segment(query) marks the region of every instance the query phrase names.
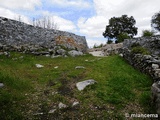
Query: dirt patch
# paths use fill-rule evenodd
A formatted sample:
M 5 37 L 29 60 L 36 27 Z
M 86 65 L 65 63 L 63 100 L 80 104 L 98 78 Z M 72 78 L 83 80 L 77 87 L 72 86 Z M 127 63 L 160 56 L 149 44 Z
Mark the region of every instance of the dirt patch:
M 62 85 L 62 86 L 58 88 L 58 93 L 64 96 L 72 96 L 73 94 L 73 90 L 69 87 L 67 86 L 69 85 L 65 86 Z

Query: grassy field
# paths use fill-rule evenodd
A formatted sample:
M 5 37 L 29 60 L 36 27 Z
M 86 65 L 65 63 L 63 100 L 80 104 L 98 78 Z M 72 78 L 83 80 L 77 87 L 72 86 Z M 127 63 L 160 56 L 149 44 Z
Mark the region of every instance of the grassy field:
M 7 58 L 6 56 L 0 56 L 0 83 L 4 83 L 4 87 L 0 89 L 0 120 L 15 120 L 30 119 L 45 120 L 47 119 L 52 120 L 56 119 L 57 120 L 65 119 L 84 120 L 102 119 L 125 120 L 125 113 L 155 113 L 151 105 L 151 95 L 150 88 L 152 84 L 152 80 L 148 76 L 143 74 L 136 70 L 132 67 L 122 58 L 118 56 L 102 57 L 103 58 L 94 57 L 90 55 L 81 56 L 77 57 L 57 58 L 52 59 L 42 56 L 37 56 L 27 55 L 19 53 L 11 53 L 11 57 Z M 78 91 L 76 87 L 76 83 L 87 79 L 93 79 L 97 81 L 97 83 L 91 86 L 89 86 L 82 91 Z M 62 109 L 58 109 L 58 104 L 61 102 L 67 105 L 67 107 Z M 40 64 L 45 66 L 42 68 L 37 68 L 34 64 Z M 76 66 L 84 66 L 86 69 L 75 69 Z M 79 102 L 79 105 L 72 107 L 73 102 Z M 54 113 L 49 113 L 50 110 L 55 110 Z

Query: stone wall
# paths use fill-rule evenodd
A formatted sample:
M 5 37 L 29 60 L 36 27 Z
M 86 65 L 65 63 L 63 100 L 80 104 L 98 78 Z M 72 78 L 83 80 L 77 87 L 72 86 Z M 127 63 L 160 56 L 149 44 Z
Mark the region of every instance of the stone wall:
M 143 47 L 148 49 L 152 54 L 156 55 L 160 55 L 160 34 L 159 36 L 145 37 L 141 37 L 137 38 L 129 39 L 124 40 L 123 47 L 125 47 L 131 49 L 131 46 L 137 45 L 138 44 Z
M 46 52 L 49 50 L 47 49 L 54 50 L 56 46 L 61 46 L 62 48 L 80 51 L 82 52 L 86 52 L 88 48 L 86 40 L 84 36 L 79 36 L 72 33 L 61 31 L 57 30 L 45 29 L 39 27 L 35 27 L 24 23 L 9 19 L 1 17 L 0 18 L 0 49 L 7 50 L 26 51 L 30 52 L 41 51 Z
M 155 105 L 157 112 L 160 116 L 160 56 L 159 58 L 160 52 L 160 36 L 155 36 L 153 37 L 145 37 L 133 39 L 127 40 L 125 40 L 123 44 L 123 48 L 120 51 L 125 59 L 133 66 L 138 69 L 142 72 L 147 74 L 151 76 L 153 80 L 153 84 L 151 88 L 152 93 L 152 97 L 153 105 Z M 132 46 L 136 44 L 138 44 L 137 43 L 143 47 L 147 48 L 151 53 L 151 55 L 148 55 L 136 54 L 132 52 L 131 51 Z

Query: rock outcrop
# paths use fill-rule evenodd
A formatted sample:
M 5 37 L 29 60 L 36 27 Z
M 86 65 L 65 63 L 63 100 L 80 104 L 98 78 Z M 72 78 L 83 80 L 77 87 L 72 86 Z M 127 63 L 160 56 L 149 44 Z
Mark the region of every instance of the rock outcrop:
M 86 40 L 84 36 L 79 36 L 68 32 L 50 29 L 46 29 L 26 24 L 22 22 L 17 21 L 1 17 L 0 18 L 0 50 L 13 51 L 19 51 L 38 54 L 49 54 L 47 53 L 54 54 L 58 54 L 58 51 L 64 53 L 64 51 L 65 50 L 61 51 L 59 49 L 71 50 L 74 50 L 79 51 L 84 53 L 86 52 L 88 48 Z

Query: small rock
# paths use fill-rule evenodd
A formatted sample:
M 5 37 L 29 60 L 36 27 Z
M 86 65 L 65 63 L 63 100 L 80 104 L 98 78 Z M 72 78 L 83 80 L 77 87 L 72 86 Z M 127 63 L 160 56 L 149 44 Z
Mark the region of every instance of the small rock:
M 62 49 L 58 49 L 57 51 L 58 55 L 62 55 L 62 56 L 66 55 L 66 50 Z
M 85 61 L 87 62 L 90 61 L 86 59 Z
M 36 64 L 37 69 L 38 68 L 41 68 L 45 66 L 38 64 Z
M 57 66 L 53 67 L 56 69 L 59 67 Z
M 61 102 L 60 102 L 58 106 L 60 108 L 58 109 L 66 108 L 68 106 L 66 105 Z
M 10 53 L 8 52 L 4 52 L 4 55 L 8 57 L 10 57 Z
M 48 112 L 48 113 L 52 114 L 53 113 L 57 110 L 55 109 L 53 109 Z
M 72 105 L 72 107 L 79 105 L 79 102 L 74 102 Z
M 158 69 L 159 67 L 159 65 L 157 64 L 152 64 L 152 68 L 154 69 Z
M 45 55 L 46 57 L 50 57 L 50 55 L 48 54 Z
M 85 67 L 81 66 L 76 66 L 75 69 L 85 69 Z
M 76 86 L 79 91 L 84 90 L 85 87 L 89 85 L 95 84 L 97 82 L 95 80 L 91 79 L 90 80 L 86 80 L 81 82 L 76 83 Z
M 0 83 L 0 88 L 4 87 L 4 84 L 2 83 Z
M 123 54 L 119 54 L 120 57 L 123 57 Z
M 67 53 L 73 57 L 83 55 L 83 53 L 79 51 L 73 50 L 72 50 Z

